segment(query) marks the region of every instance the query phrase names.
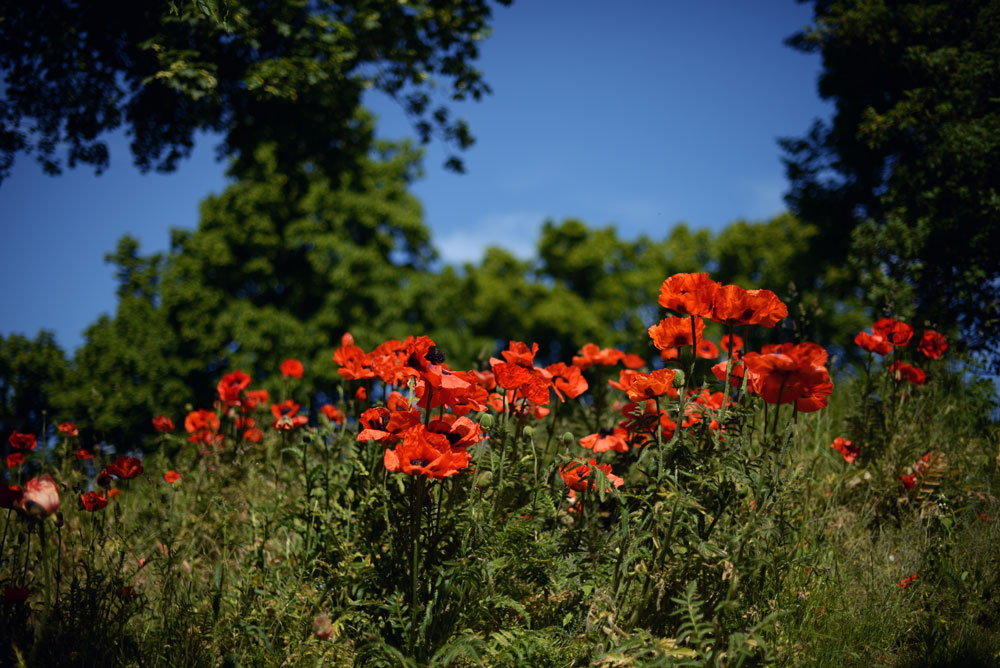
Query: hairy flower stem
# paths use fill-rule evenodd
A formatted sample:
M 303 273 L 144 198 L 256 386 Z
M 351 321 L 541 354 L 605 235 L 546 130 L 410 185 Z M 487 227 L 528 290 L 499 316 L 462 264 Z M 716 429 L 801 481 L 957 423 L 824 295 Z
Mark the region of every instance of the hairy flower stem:
M 425 491 L 425 477 L 421 476 L 415 476 L 411 487 L 414 498 L 412 502 L 411 533 L 412 552 L 411 569 L 411 648 L 417 654 L 417 638 L 418 630 L 417 623 L 418 601 L 418 575 L 420 555 L 420 528 L 421 514 Z

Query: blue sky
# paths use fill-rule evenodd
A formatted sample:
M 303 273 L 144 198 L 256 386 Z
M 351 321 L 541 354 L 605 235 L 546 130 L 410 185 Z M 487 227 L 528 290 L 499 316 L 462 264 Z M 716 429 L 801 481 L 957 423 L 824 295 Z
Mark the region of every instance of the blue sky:
M 426 150 L 425 177 L 413 186 L 444 261 L 477 261 L 486 245 L 501 245 L 524 257 L 530 256 L 539 225 L 546 219 L 579 218 L 596 227 L 614 223 L 622 236 L 665 236 L 676 222 L 717 230 L 738 218 L 761 219 L 782 211 L 786 183 L 776 138 L 804 134 L 813 118 L 828 116 L 832 109 L 815 94 L 820 59 L 784 47 L 783 40 L 811 20 L 811 8 L 789 0 L 678 1 L 516 0 L 512 7 L 495 9 L 494 33 L 483 45 L 479 65 L 495 93 L 480 102 L 461 105 L 454 110 L 468 120 L 478 143 L 463 155 L 468 173 L 461 176 L 441 169 L 446 148 L 432 143 Z M 83 331 L 103 313 L 114 314 L 114 272 L 102 259 L 126 232 L 140 239 L 144 253 L 166 249 L 170 227 L 196 227 L 200 200 L 225 188 L 224 165 L 214 162 L 215 137 L 201 136 L 193 156 L 171 175 L 140 174 L 131 164 L 125 135 L 110 137 L 112 167 L 99 177 L 83 167 L 54 178 L 45 176 L 31 158 L 19 155 L 12 176 L 0 186 L 0 217 L 5 257 L 0 266 L 0 333 L 34 335 L 41 328 L 55 331 L 58 342 L 70 352 L 83 342 Z M 373 94 L 367 101 L 378 116 L 379 134 L 396 140 L 413 134 L 403 113 L 390 101 Z

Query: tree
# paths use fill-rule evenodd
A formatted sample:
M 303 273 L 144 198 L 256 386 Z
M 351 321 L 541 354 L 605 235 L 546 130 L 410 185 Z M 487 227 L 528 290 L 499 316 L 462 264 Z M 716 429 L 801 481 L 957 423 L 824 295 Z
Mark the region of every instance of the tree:
M 791 187 L 787 200 L 799 217 L 817 227 L 812 254 L 816 266 L 844 266 L 849 256 L 855 276 L 874 305 L 937 327 L 960 327 L 965 344 L 980 351 L 992 347 L 1000 331 L 1000 108 L 1000 0 L 957 2 L 921 0 L 887 3 L 880 0 L 815 0 L 815 25 L 789 39 L 793 48 L 822 54 L 823 71 L 818 84 L 821 97 L 834 101 L 837 108 L 830 124 L 817 121 L 805 138 L 782 140 Z
M 423 317 L 410 301 L 408 283 L 427 269 L 434 256 L 420 206 L 406 188 L 418 170 L 419 154 L 407 145 L 381 143 L 357 169 L 332 179 L 318 170 L 297 174 L 307 181 L 299 196 L 290 196 L 286 187 L 289 177 L 278 169 L 273 146 L 258 148 L 256 176 L 235 181 L 223 193 L 203 201 L 200 224 L 195 231 L 173 230 L 170 252 L 143 257 L 136 242 L 126 236 L 107 259 L 117 268 L 119 304 L 114 318 L 104 317 L 86 331 L 86 343 L 77 353 L 72 381 L 59 402 L 68 415 L 88 415 L 96 428 L 114 440 L 144 432 L 155 413 L 182 414 L 185 405 L 211 406 L 216 382 L 225 373 L 239 367 L 274 391 L 280 382 L 280 361 L 295 356 L 305 363 L 307 373 L 300 386 L 332 390 L 338 379 L 331 357 L 342 333 L 350 330 L 364 343 L 405 335 L 422 328 Z
M 41 436 L 44 427 L 52 427 L 54 415 L 52 398 L 58 394 L 68 372 L 68 365 L 63 352 L 56 343 L 52 333 L 43 330 L 32 340 L 18 334 L 0 337 L 0 438 L 4 439 L 0 445 L 0 450 L 6 447 L 7 439 L 14 430 Z
M 60 0 L 7 4 L 0 19 L 0 71 L 3 75 L 4 98 L 0 105 L 0 181 L 8 175 L 17 152 L 33 153 L 48 173 L 58 174 L 64 165 L 91 164 L 100 172 L 110 163 L 103 133 L 125 125 L 136 165 L 143 170 L 171 171 L 191 150 L 195 131 L 225 132 L 218 154 L 235 159 L 234 173 L 253 168 L 255 150 L 265 143 L 275 147 L 275 158 L 284 170 L 307 163 L 334 174 L 357 164 L 369 147 L 356 113 L 364 89 L 377 88 L 396 98 L 413 118 L 422 142 L 436 133 L 461 149 L 474 142 L 465 121 L 454 118 L 434 90 L 446 90 L 450 101 L 477 99 L 491 91 L 472 63 L 478 55 L 477 43 L 489 33 L 490 0 L 380 0 L 247 2 L 243 0 L 211 0 L 80 3 Z M 461 170 L 461 161 L 452 155 L 448 165 Z

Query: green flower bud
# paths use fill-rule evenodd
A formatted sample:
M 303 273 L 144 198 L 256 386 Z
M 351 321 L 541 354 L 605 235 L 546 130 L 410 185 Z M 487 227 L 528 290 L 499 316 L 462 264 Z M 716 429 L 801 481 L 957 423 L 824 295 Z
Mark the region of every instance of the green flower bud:
M 482 428 L 487 430 L 491 429 L 494 423 L 494 419 L 492 415 L 488 413 L 485 413 L 480 416 L 479 423 Z
M 572 444 L 576 440 L 574 435 L 568 431 L 563 434 L 562 439 L 565 444 Z
M 529 425 L 524 428 L 523 432 L 525 436 L 530 438 L 533 434 L 534 430 L 532 426 L 530 425 Z
M 678 369 L 679 370 L 675 370 L 675 373 L 673 381 L 673 386 L 676 388 L 680 388 L 684 386 L 685 382 L 685 375 L 683 371 Z

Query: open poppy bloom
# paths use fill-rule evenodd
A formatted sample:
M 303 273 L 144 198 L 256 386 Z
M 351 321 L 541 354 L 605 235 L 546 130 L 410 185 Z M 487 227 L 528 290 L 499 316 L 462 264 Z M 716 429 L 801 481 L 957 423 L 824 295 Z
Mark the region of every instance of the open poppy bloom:
M 720 346 L 728 353 L 732 354 L 742 349 L 744 343 L 741 337 L 735 334 L 731 336 L 729 334 L 725 334 L 721 339 Z
M 175 428 L 171 418 L 164 415 L 158 415 L 153 418 L 152 422 L 155 430 L 161 432 L 173 432 Z
M 897 586 L 899 588 L 908 588 L 917 578 L 917 574 L 911 574 L 898 583 Z
M 422 424 L 418 424 L 404 432 L 402 442 L 393 450 L 386 449 L 384 457 L 384 467 L 391 472 L 400 472 L 410 475 L 424 475 L 434 478 L 450 477 L 468 466 L 470 459 L 469 453 L 463 449 L 452 449 L 445 435 L 428 431 Z
M 831 447 L 841 454 L 847 463 L 853 463 L 857 458 L 860 453 L 858 448 L 854 446 L 852 442 L 842 437 L 836 437 L 831 445 Z
M 244 394 L 242 405 L 242 409 L 245 413 L 254 411 L 260 405 L 269 403 L 269 394 L 267 390 L 263 389 L 259 389 L 257 390 L 247 390 Z
M 320 412 L 328 418 L 332 422 L 336 424 L 343 424 L 345 417 L 344 413 L 331 404 L 325 404 L 320 408 Z
M 283 361 L 280 368 L 281 372 L 284 377 L 295 378 L 302 378 L 304 371 L 303 364 L 299 360 L 292 358 L 288 358 Z
M 800 412 L 811 412 L 826 406 L 828 397 L 832 394 L 833 385 L 825 365 L 828 355 L 822 347 L 814 343 L 807 342 L 798 344 L 765 345 L 760 353 L 750 352 L 743 357 L 748 370 L 759 377 L 760 394 L 767 403 L 778 404 L 793 403 Z
M 711 317 L 713 312 L 712 308 L 716 293 L 720 287 L 719 283 L 709 278 L 707 273 L 678 273 L 666 279 L 661 286 L 658 302 L 661 306 L 686 316 Z
M 14 468 L 23 465 L 25 461 L 24 453 L 20 452 L 15 452 L 7 455 L 6 458 L 6 464 L 7 468 Z
M 697 344 L 696 351 L 697 357 L 704 359 L 717 359 L 719 356 L 719 349 L 711 340 L 703 339 Z
M 79 436 L 79 430 L 73 422 L 65 421 L 58 425 L 58 431 L 64 435 L 70 438 L 75 438 Z
M 14 450 L 25 451 L 33 451 L 37 446 L 37 439 L 35 434 L 27 433 L 21 433 L 15 430 L 9 438 L 9 444 Z
M 708 317 L 717 322 L 731 326 L 744 325 L 760 325 L 770 328 L 788 315 L 787 307 L 771 290 L 747 290 L 735 285 L 722 285 L 718 290 L 714 298 L 712 312 Z
M 114 464 L 105 467 L 106 472 L 121 479 L 132 479 L 143 473 L 143 468 L 140 460 L 134 457 L 126 456 L 117 457 Z
M 858 346 L 867 351 L 883 356 L 890 354 L 892 350 L 891 344 L 882 336 L 878 334 L 869 334 L 866 332 L 861 332 L 856 335 L 854 341 Z
M 90 491 L 85 494 L 80 494 L 80 502 L 83 509 L 91 512 L 102 509 L 107 506 L 108 500 L 103 492 Z
M 595 469 L 603 472 L 613 486 L 617 488 L 622 486 L 624 482 L 622 478 L 612 474 L 610 464 L 597 465 L 596 459 L 590 458 L 586 464 L 579 460 L 561 468 L 560 473 L 565 484 L 572 490 L 581 492 L 590 489 L 596 489 L 597 483 Z
M 297 415 L 300 407 L 294 400 L 289 399 L 279 404 L 275 404 L 271 406 L 272 415 L 274 416 L 273 427 L 280 431 L 291 431 L 308 423 L 308 417 Z
M 927 376 L 925 371 L 912 365 L 896 360 L 890 367 L 890 371 L 895 381 L 905 380 L 910 383 L 916 385 L 923 385 L 926 381 Z
M 390 440 L 395 440 L 394 435 L 388 431 L 388 427 L 389 421 L 392 415 L 392 411 L 382 406 L 378 406 L 366 410 L 360 415 L 359 420 L 362 428 L 357 437 L 358 441 L 363 442 L 372 440 L 384 443 Z
M 94 455 L 88 450 L 84 449 L 77 449 L 75 452 L 76 459 L 80 461 L 89 460 L 93 459 Z
M 552 386 L 562 401 L 564 395 L 571 399 L 576 398 L 586 392 L 589 386 L 582 374 L 580 366 L 568 365 L 560 361 L 546 367 L 546 371 L 551 375 Z
M 628 432 L 625 428 L 617 427 L 613 428 L 601 427 L 597 433 L 591 434 L 580 439 L 580 445 L 585 448 L 599 454 L 611 450 L 618 452 L 626 452 L 628 449 Z
M 177 472 L 173 470 L 168 470 L 163 476 L 164 480 L 169 484 L 173 484 L 181 479 L 181 475 Z
M 572 364 L 582 371 L 596 365 L 610 366 L 616 364 L 624 359 L 625 354 L 617 349 L 611 348 L 602 349 L 597 345 L 593 343 L 588 343 L 583 346 L 579 355 L 572 357 Z
M 648 333 L 654 344 L 658 349 L 663 350 L 692 345 L 692 327 L 691 318 L 667 317 L 657 324 L 650 327 Z M 695 335 L 700 341 L 705 327 L 704 321 L 700 318 L 695 318 Z
M 936 360 L 940 358 L 948 348 L 948 343 L 946 337 L 939 333 L 933 330 L 928 329 L 924 331 L 918 346 L 918 350 L 928 358 Z
M 443 414 L 439 419 L 431 420 L 427 428 L 431 433 L 443 435 L 447 439 L 449 447 L 453 449 L 466 449 L 480 442 L 483 437 L 479 424 L 464 416 L 457 416 L 449 414 Z
M 882 337 L 887 341 L 894 346 L 904 347 L 908 345 L 913 335 L 913 329 L 910 325 L 896 320 L 890 317 L 886 317 L 880 319 L 873 324 L 872 328 L 874 333 Z
M 190 434 L 188 441 L 194 443 L 202 443 L 206 445 L 210 445 L 216 441 L 218 432 L 221 424 L 218 416 L 212 411 L 204 409 L 199 409 L 189 412 L 185 419 L 185 429 Z
M 677 397 L 677 391 L 674 385 L 676 374 L 675 370 L 669 369 L 658 369 L 648 374 L 636 373 L 632 382 L 626 390 L 630 401 L 637 402 L 648 399 L 654 399 L 659 396 L 665 396 Z
M 240 370 L 236 370 L 224 376 L 219 382 L 217 386 L 218 395 L 222 403 L 227 406 L 231 406 L 239 403 L 241 394 L 249 385 L 251 381 L 250 376 Z

